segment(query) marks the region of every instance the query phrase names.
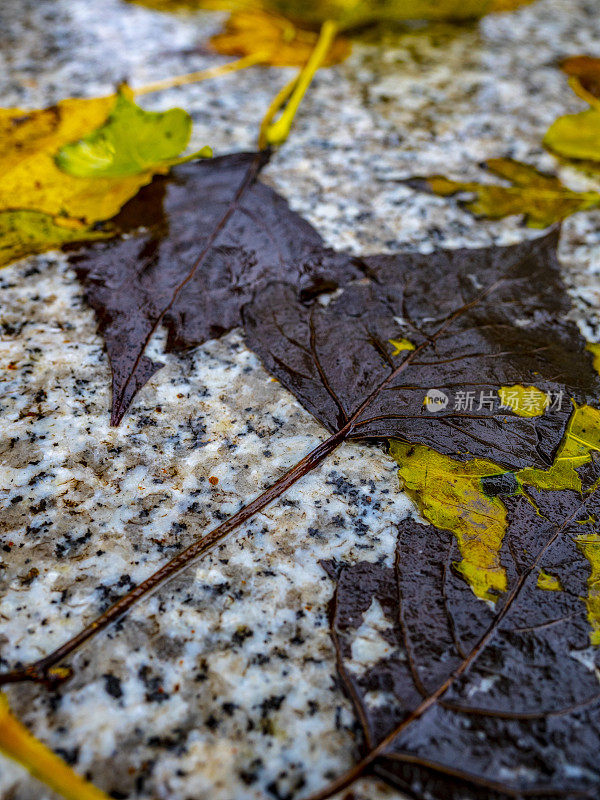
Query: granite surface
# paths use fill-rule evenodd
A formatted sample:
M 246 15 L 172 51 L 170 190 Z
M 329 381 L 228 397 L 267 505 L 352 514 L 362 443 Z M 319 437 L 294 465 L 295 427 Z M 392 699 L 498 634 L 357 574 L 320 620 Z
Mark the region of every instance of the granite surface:
M 175 800 L 298 800 L 352 765 L 360 739 L 350 704 L 339 689 L 326 613 L 333 586 L 318 562 L 324 558 L 391 562 L 397 522 L 414 511 L 400 491 L 393 463 L 377 446 L 347 444 L 207 558 L 139 605 L 125 621 L 88 644 L 71 660 L 76 676 L 55 694 L 28 685 L 9 689 L 11 703 L 34 733 L 115 798 Z M 108 427 L 109 371 L 106 355 L 78 283 L 60 253 L 22 261 L 0 273 L 0 503 L 0 666 L 42 657 L 179 550 L 244 504 L 327 435 L 323 429 L 261 366 L 237 331 L 182 356 L 160 356 L 166 364 L 142 391 L 121 428 Z M 534 235 L 514 218 L 499 222 L 475 220 L 450 200 L 418 194 L 399 181 L 410 174 L 438 172 L 465 179 L 482 177 L 478 164 L 488 156 L 509 155 L 552 169 L 557 163 L 539 146 L 544 130 L 557 115 L 583 108 L 556 67 L 558 58 L 580 52 L 600 55 L 600 2 L 596 0 L 541 0 L 510 15 L 491 15 L 474 27 L 418 26 L 361 38 L 348 62 L 320 73 L 300 112 L 292 137 L 273 159 L 263 176 L 335 246 L 361 253 L 512 242 Z M 220 13 L 166 15 L 117 0 L 3 0 L 0 9 L 1 104 L 40 107 L 70 95 L 104 94 L 125 77 L 135 86 L 224 61 L 201 48 L 224 19 Z M 260 116 L 291 70 L 257 69 L 143 98 L 149 110 L 182 104 L 194 117 L 194 145 L 211 144 L 217 154 L 253 147 Z M 589 339 L 600 339 L 600 211 L 575 215 L 564 224 L 560 254 L 578 322 Z M 53 795 L 0 756 L 1 800 L 49 800 Z M 357 669 L 385 647 L 376 608 L 365 617 L 363 646 L 357 648 Z M 398 792 L 364 781 L 354 789 L 354 798 L 400 800 Z M 564 167 L 559 173 L 573 188 L 595 186 L 591 180 Z M 158 354 L 165 338 L 160 332 L 150 346 Z

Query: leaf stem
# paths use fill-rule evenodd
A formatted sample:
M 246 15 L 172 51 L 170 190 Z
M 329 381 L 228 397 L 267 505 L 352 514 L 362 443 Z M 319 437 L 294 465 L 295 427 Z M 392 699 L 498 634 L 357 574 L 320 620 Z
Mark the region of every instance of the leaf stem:
M 300 478 L 310 472 L 317 466 L 346 439 L 351 428 L 351 422 L 322 442 L 288 470 L 261 494 L 203 537 L 195 541 L 133 589 L 117 601 L 76 635 L 47 656 L 27 666 L 0 675 L 0 685 L 28 681 L 38 683 L 52 689 L 72 676 L 72 669 L 56 666 L 95 635 L 125 615 L 132 606 L 161 586 L 165 582 L 181 572 L 224 540 L 229 533 L 259 512 L 282 494 Z
M 282 88 L 273 99 L 263 119 L 259 130 L 258 145 L 260 150 L 266 149 L 269 145 L 267 136 L 267 132 L 273 120 L 276 115 L 287 101 L 298 83 L 298 74 L 293 79 L 286 84 Z
M 278 146 L 287 139 L 298 108 L 315 74 L 322 64 L 328 53 L 338 32 L 338 27 L 336 21 L 326 19 L 321 28 L 318 40 L 306 64 L 299 73 L 295 82 L 294 89 L 280 118 L 274 123 L 262 121 L 261 130 L 262 143 L 258 141 L 261 148 L 267 145 Z M 281 91 L 266 113 L 272 119 L 279 108 L 274 104 L 279 100 L 280 107 L 285 101 L 285 94 Z
M 419 355 L 430 343 L 430 339 L 426 339 L 406 356 L 404 360 L 375 388 L 343 426 L 306 455 L 256 498 L 203 537 L 194 542 L 116 602 L 74 637 L 45 657 L 27 666 L 0 674 L 0 686 L 11 683 L 30 681 L 52 688 L 68 679 L 73 671 L 69 668 L 56 666 L 65 658 L 99 632 L 120 618 L 137 602 L 154 591 L 166 581 L 178 574 L 224 539 L 230 532 L 266 507 L 297 481 L 315 468 L 344 441 L 351 437 L 361 416 L 377 395 Z M 244 188 L 261 167 L 262 162 L 268 155 L 268 151 L 264 151 L 238 190 L 239 197 Z M 478 301 L 474 300 L 450 315 L 437 332 L 437 336 L 441 335 L 450 322 Z M 220 224 L 224 225 L 232 210 L 231 206 L 223 217 Z M 206 247 L 195 263 L 193 270 L 200 264 L 206 251 Z M 495 283 L 480 295 L 479 299 L 494 288 Z
M 35 777 L 67 800 L 110 800 L 106 794 L 73 771 L 70 766 L 40 741 L 12 714 L 7 700 L 4 694 L 0 692 L 0 751 L 24 767 Z
M 137 88 L 132 89 L 134 95 L 139 96 L 161 91 L 172 88 L 199 82 L 235 72 L 258 64 L 265 63 L 266 57 L 264 52 L 257 52 L 233 61 L 217 66 L 198 71 L 185 74 L 147 84 Z
M 570 87 L 578 97 L 586 102 L 596 110 L 600 110 L 600 100 L 583 86 L 578 77 L 574 76 L 571 76 L 568 81 Z

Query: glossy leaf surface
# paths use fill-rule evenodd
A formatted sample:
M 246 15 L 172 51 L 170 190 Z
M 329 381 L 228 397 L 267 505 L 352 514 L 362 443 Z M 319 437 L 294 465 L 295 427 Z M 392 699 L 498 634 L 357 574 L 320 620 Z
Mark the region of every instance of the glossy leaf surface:
M 400 524 L 394 568 L 364 562 L 348 566 L 330 562 L 324 566 L 337 584 L 331 608 L 331 632 L 339 658 L 340 675 L 363 728 L 365 753 L 388 739 L 374 765 L 376 773 L 408 793 L 442 800 L 523 797 L 595 798 L 600 790 L 600 776 L 596 755 L 600 741 L 598 718 L 600 651 L 590 646 L 597 638 L 595 581 L 600 547 L 596 521 L 600 507 L 597 490 L 583 496 L 570 491 L 534 492 L 531 500 L 523 496 L 502 498 L 509 522 L 500 557 L 507 574 L 507 590 L 492 607 L 476 599 L 455 567 L 459 554 L 456 539 L 445 530 L 408 520 Z M 377 647 L 361 648 L 362 642 L 375 640 Z M 593 469 L 586 477 L 588 484 L 598 476 Z
M 168 331 L 167 351 L 183 350 L 218 336 L 241 323 L 241 307 L 274 280 L 290 280 L 298 292 L 309 294 L 363 274 L 358 260 L 326 249 L 317 231 L 291 210 L 284 199 L 255 179 L 267 156 L 249 153 L 223 157 L 207 162 L 176 166 L 169 178 L 157 178 L 126 206 L 114 222 L 119 227 L 145 226 L 135 235 L 94 245 L 72 258 L 78 275 L 85 287 L 88 301 L 96 311 L 100 330 L 105 340 L 113 372 L 113 424 L 118 424 L 134 396 L 160 366 L 143 354 L 157 325 L 164 324 Z
M 258 293 L 244 315 L 247 340 L 269 369 L 330 432 L 349 426 L 349 438 L 397 438 L 431 447 L 461 460 L 484 458 L 512 469 L 535 465 L 550 467 L 573 406 L 561 398 L 592 401 L 600 395 L 600 385 L 584 341 L 575 326 L 564 319 L 570 305 L 560 278 L 556 252 L 557 232 L 515 246 L 443 251 L 427 255 L 411 253 L 363 258 L 368 278 L 345 286 L 339 294 L 308 303 L 298 297 L 293 287 L 282 282 Z M 491 401 L 505 386 L 528 385 L 562 401 L 538 416 L 524 416 Z M 416 347 L 393 356 L 395 343 L 405 334 Z M 438 392 L 447 404 L 432 411 L 426 404 L 431 392 Z

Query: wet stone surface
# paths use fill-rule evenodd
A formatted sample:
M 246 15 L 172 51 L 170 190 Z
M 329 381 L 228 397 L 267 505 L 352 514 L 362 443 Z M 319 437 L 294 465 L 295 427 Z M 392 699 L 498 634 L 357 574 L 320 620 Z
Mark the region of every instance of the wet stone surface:
M 138 606 L 126 620 L 82 649 L 72 661 L 76 676 L 54 695 L 27 685 L 6 692 L 20 717 L 45 742 L 115 798 L 292 800 L 316 789 L 351 766 L 360 740 L 350 704 L 339 688 L 326 616 L 333 583 L 318 562 L 322 559 L 392 563 L 398 522 L 414 512 L 400 491 L 393 462 L 376 446 L 347 444 L 207 558 Z M 0 272 L 0 420 L 0 664 L 3 668 L 43 656 L 198 536 L 226 518 L 327 436 L 318 423 L 263 369 L 238 330 L 183 355 L 159 357 L 166 364 L 142 390 L 120 429 L 109 428 L 109 367 L 93 316 L 63 255 L 49 254 L 21 262 Z M 344 65 L 320 73 L 289 140 L 266 169 L 263 177 L 318 229 L 330 245 L 358 253 L 511 243 L 536 234 L 512 219 L 493 223 L 474 219 L 450 200 L 420 195 L 398 181 L 411 174 L 443 171 L 462 180 L 480 177 L 478 164 L 487 157 L 509 155 L 552 169 L 556 163 L 539 145 L 546 127 L 558 114 L 582 108 L 555 65 L 559 58 L 579 51 L 599 55 L 600 13 L 592 0 L 542 0 L 511 15 L 492 15 L 474 27 L 413 29 L 375 40 L 367 35 Z M 68 95 L 102 95 L 124 77 L 136 85 L 222 62 L 219 57 L 191 52 L 221 25 L 222 14 L 168 16 L 116 0 L 4 1 L 0 10 L 1 94 L 3 105 L 42 106 Z M 261 114 L 291 71 L 259 69 L 143 98 L 149 110 L 182 105 L 194 116 L 194 146 L 209 142 L 218 154 L 253 146 Z M 576 306 L 573 315 L 588 338 L 599 340 L 600 212 L 574 216 L 564 224 L 559 257 Z M 11 763 L 0 758 L 0 797 L 10 800 L 48 800 L 53 796 Z M 400 798 L 399 793 L 364 782 L 354 791 L 355 798 Z M 560 175 L 575 188 L 594 184 L 564 168 Z M 164 340 L 162 332 L 151 345 L 151 355 L 159 356 Z

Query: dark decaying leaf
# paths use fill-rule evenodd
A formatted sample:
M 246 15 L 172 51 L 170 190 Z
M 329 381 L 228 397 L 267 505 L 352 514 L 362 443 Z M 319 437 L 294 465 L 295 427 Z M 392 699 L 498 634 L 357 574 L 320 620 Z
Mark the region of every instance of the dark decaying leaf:
M 322 565 L 338 584 L 330 608 L 331 632 L 338 655 L 340 677 L 355 706 L 363 730 L 365 753 L 390 738 L 372 765 L 377 774 L 422 800 L 494 800 L 498 798 L 597 798 L 600 794 L 600 650 L 591 646 L 585 602 L 591 570 L 582 543 L 592 541 L 600 548 L 599 528 L 600 498 L 597 489 L 584 497 L 572 491 L 531 492 L 535 505 L 524 496 L 505 497 L 510 522 L 501 553 L 509 580 L 508 591 L 492 606 L 480 602 L 452 566 L 459 555 L 454 537 L 446 531 L 408 519 L 400 524 L 394 568 L 363 562 L 348 566 L 329 562 Z M 553 576 L 555 591 L 541 591 L 539 577 Z M 379 657 L 364 659 L 364 653 L 373 653 L 373 635 L 380 641 Z M 370 648 L 360 647 L 366 636 Z
M 335 295 L 307 302 L 300 299 L 294 286 L 277 282 L 259 293 L 243 313 L 248 343 L 268 368 L 332 433 L 350 424 L 348 438 L 393 437 L 430 446 L 440 452 L 460 458 L 483 457 L 514 470 L 529 464 L 550 465 L 573 407 L 567 399 L 594 401 L 600 394 L 600 382 L 577 326 L 564 320 L 570 306 L 560 276 L 556 254 L 557 230 L 545 236 L 513 246 L 442 251 L 427 255 L 411 253 L 363 258 L 367 277 L 347 285 Z M 457 400 L 460 391 L 489 396 L 504 386 L 534 386 L 547 393 L 564 392 L 562 406 L 528 419 L 491 404 L 458 410 L 452 402 L 434 414 L 423 403 L 427 390 L 436 389 Z M 415 347 L 395 354 L 395 341 L 402 339 Z
M 158 177 L 126 205 L 115 220 L 116 227 L 128 229 L 143 226 L 136 234 L 89 247 L 71 257 L 79 278 L 84 283 L 87 301 L 94 307 L 111 362 L 113 374 L 112 424 L 119 424 L 135 394 L 161 366 L 143 354 L 157 326 L 164 323 L 168 331 L 167 351 L 183 350 L 220 335 L 240 324 L 240 310 L 253 294 L 273 279 L 286 280 L 307 296 L 314 290 L 329 288 L 360 274 L 359 261 L 324 248 L 320 235 L 298 215 L 291 211 L 285 200 L 256 179 L 267 158 L 266 154 L 243 153 L 175 167 L 168 177 Z

